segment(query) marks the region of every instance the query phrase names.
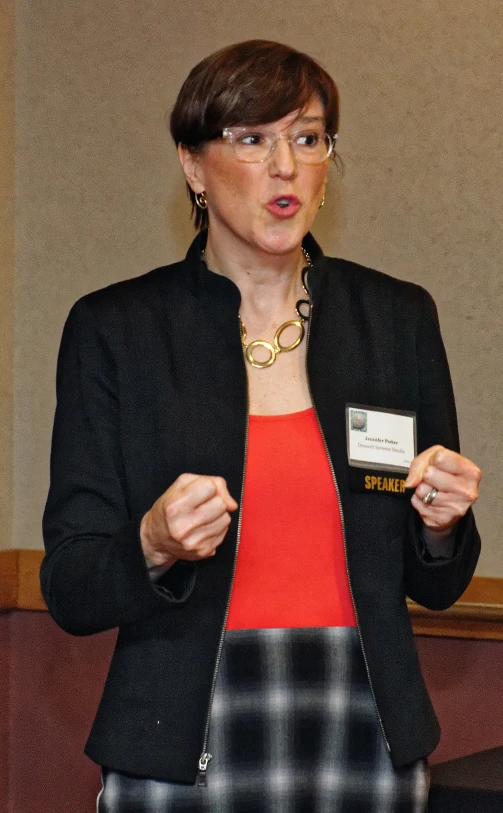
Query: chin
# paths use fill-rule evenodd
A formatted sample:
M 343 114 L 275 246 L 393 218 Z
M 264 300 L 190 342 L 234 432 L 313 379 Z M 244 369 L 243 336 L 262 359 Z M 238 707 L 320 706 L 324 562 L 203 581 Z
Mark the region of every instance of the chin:
M 298 224 L 286 224 L 283 222 L 261 234 L 257 241 L 263 250 L 268 251 L 274 254 L 285 254 L 298 248 L 309 228 L 302 227 Z

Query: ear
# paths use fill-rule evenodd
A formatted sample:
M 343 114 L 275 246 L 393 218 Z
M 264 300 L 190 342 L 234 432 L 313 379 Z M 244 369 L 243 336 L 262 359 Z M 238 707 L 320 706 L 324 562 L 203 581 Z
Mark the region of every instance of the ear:
M 187 182 L 195 194 L 205 191 L 202 169 L 200 162 L 200 154 L 189 150 L 186 146 L 179 144 L 177 149 L 181 165 L 186 178 Z
M 327 185 L 329 181 L 328 174 L 328 168 L 327 166 L 326 170 L 322 188 L 322 196 L 324 197 L 326 193 Z

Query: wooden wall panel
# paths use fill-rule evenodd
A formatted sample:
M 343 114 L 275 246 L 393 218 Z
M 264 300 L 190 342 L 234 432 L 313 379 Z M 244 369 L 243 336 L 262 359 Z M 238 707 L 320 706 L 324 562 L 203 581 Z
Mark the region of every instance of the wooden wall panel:
M 498 640 L 503 640 L 503 578 L 474 577 L 470 585 L 458 602 L 451 608 L 442 612 L 435 612 L 424 609 L 413 602 L 408 603 L 415 633 L 419 635 Z M 0 609 L 21 609 L 42 610 L 46 609 L 40 590 L 39 581 L 39 569 L 44 553 L 39 550 L 11 550 L 0 552 Z
M 413 602 L 409 602 L 409 611 L 412 617 L 414 632 L 420 635 L 465 638 L 495 640 L 503 640 L 503 579 L 499 578 L 479 577 L 474 577 L 467 589 L 458 602 L 450 608 L 439 613 L 421 607 Z
M 0 617 L 0 657 L 8 654 L 10 679 L 9 748 L 10 773 L 9 806 L 0 810 L 18 813 L 91 813 L 99 787 L 99 769 L 83 755 L 83 749 L 101 693 L 115 639 L 114 631 L 87 637 L 73 637 L 62 632 L 45 612 L 14 610 Z M 503 642 L 474 641 L 418 637 L 417 642 L 424 676 L 442 727 L 442 738 L 439 746 L 432 756 L 433 763 L 500 745 L 503 728 L 503 671 L 500 666 L 503 655 Z M 10 631 L 2 638 L 2 618 L 8 621 Z M 0 753 L 0 778 L 2 774 L 1 761 L 7 762 L 7 750 Z M 8 651 L 3 645 L 9 639 Z

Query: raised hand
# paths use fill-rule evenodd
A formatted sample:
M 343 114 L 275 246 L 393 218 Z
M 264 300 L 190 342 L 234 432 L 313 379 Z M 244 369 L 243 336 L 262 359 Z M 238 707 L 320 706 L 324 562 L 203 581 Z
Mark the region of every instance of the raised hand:
M 454 526 L 459 519 L 465 514 L 478 498 L 478 488 L 482 475 L 480 469 L 469 459 L 439 445 L 431 447 L 415 457 L 411 465 L 405 485 L 409 488 L 416 488 L 411 502 L 420 515 L 425 525 L 433 531 L 444 531 Z
M 229 493 L 224 479 L 220 477 L 184 473 L 162 494 L 143 518 L 140 531 L 142 547 L 147 560 L 152 566 L 171 564 L 178 559 L 189 561 L 200 560 L 214 555 L 224 538 L 231 520 L 230 513 L 239 506 Z

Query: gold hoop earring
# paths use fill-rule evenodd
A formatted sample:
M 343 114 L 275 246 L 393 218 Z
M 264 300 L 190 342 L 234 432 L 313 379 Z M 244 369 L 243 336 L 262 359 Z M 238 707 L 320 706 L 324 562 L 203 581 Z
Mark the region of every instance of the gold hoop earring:
M 325 196 L 323 192 L 323 194 L 318 208 L 320 209 L 324 206 L 325 202 Z
M 205 195 L 204 191 L 195 195 L 195 200 L 196 204 L 200 209 L 205 210 L 208 208 L 208 202 Z

